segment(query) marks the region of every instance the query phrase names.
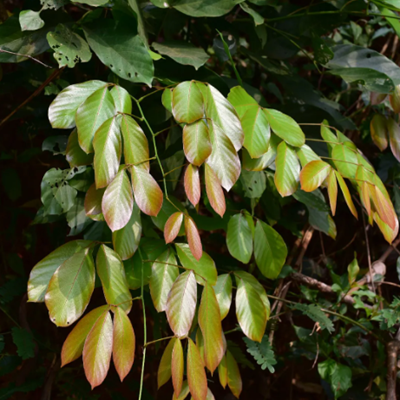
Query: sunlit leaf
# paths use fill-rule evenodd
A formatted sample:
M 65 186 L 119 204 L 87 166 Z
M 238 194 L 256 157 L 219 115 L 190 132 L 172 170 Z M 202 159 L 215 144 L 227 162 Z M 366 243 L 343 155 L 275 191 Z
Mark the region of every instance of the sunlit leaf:
M 210 139 L 208 126 L 206 124 L 202 119 L 194 123 L 185 125 L 183 132 L 183 147 L 187 160 L 192 164 L 196 166 L 201 166 L 206 159 L 210 156 L 212 149 Z
M 297 190 L 299 179 L 300 171 L 300 167 L 296 153 L 293 148 L 286 144 L 286 142 L 282 142 L 278 147 L 277 155 L 275 161 L 276 169 L 274 178 L 276 187 L 278 191 L 282 197 L 288 196 L 292 194 Z
M 296 151 L 298 157 L 303 168 L 309 163 L 312 161 L 320 160 L 320 158 L 308 145 L 304 144 Z
M 176 212 L 170 216 L 165 224 L 164 229 L 164 235 L 165 241 L 166 243 L 170 243 L 175 240 L 175 239 L 178 235 L 183 221 L 184 214 L 181 212 Z
M 181 392 L 183 382 L 184 364 L 184 356 L 181 341 L 178 337 L 175 341 L 174 346 L 172 350 L 171 363 L 171 369 L 172 379 L 174 390 L 174 395 L 179 396 Z
M 327 177 L 331 170 L 331 166 L 325 162 L 318 160 L 314 160 L 316 161 L 312 161 L 305 166 L 303 168 L 300 174 L 301 189 L 307 192 L 311 192 L 317 189 Z
M 225 197 L 221 185 L 221 183 L 218 177 L 210 166 L 206 164 L 205 167 L 205 183 L 207 196 L 214 211 L 222 217 L 225 213 L 226 209 Z
M 126 91 L 123 87 L 116 85 L 115 85 L 110 92 L 113 98 L 115 106 L 116 111 L 119 112 L 124 113 L 128 113 L 128 114 L 132 112 L 132 101 L 130 96 L 127 90 Z
M 335 170 L 335 174 L 345 200 L 352 214 L 357 218 L 358 218 L 358 214 L 352 199 L 348 188 L 344 180 L 340 174 L 336 171 Z
M 185 81 L 175 87 L 172 93 L 172 111 L 175 119 L 179 122 L 188 123 L 192 123 L 202 118 L 204 114 L 203 96 L 195 81 Z
M 184 178 L 184 182 L 185 192 L 190 202 L 195 206 L 199 203 L 201 195 L 200 176 L 199 172 L 199 168 L 191 164 L 190 163 L 185 172 Z
M 258 104 L 255 99 L 248 94 L 241 86 L 236 86 L 230 90 L 228 97 L 228 101 L 233 105 L 240 119 L 242 119 L 245 114 L 248 110 L 254 109 L 254 110 L 259 108 Z
M 340 173 L 343 177 L 350 178 L 354 179 L 355 177 L 358 165 L 358 161 L 356 153 L 348 147 L 344 145 L 334 145 L 332 152 L 332 156 L 335 165 Z
M 188 337 L 187 367 L 187 373 L 188 381 L 190 392 L 194 400 L 206 400 L 207 394 L 207 380 L 203 362 L 200 355 L 199 351 L 195 343 Z
M 196 260 L 200 260 L 203 253 L 201 239 L 197 227 L 195 223 L 191 217 L 185 214 L 184 223 L 185 229 L 185 233 L 187 237 L 190 250 L 191 250 L 192 254 Z

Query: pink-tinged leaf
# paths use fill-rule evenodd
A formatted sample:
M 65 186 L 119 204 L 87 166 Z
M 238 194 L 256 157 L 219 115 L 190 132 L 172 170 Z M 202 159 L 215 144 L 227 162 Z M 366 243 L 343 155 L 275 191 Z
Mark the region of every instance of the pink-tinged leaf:
M 392 94 L 389 95 L 389 100 L 395 114 L 399 114 L 400 112 L 400 85 L 397 85 L 394 90 Z
M 146 171 L 142 168 L 135 166 L 131 168 L 132 184 L 135 200 L 139 207 L 142 212 L 148 215 L 153 216 L 157 216 L 162 206 L 163 200 L 163 194 L 158 184 L 149 172 Z
M 397 122 L 393 119 L 389 118 L 387 122 L 388 130 L 389 134 L 390 146 L 392 152 L 395 158 L 399 161 L 400 161 L 400 127 Z
M 224 354 L 224 347 L 222 337 L 222 331 L 220 310 L 213 287 L 206 283 L 202 295 L 199 311 L 199 323 L 204 339 L 204 359 L 206 367 L 210 370 L 212 375 L 219 364 Z
M 209 133 L 209 130 L 206 124 L 202 119 L 192 124 L 188 124 L 184 127 L 183 132 L 183 146 L 185 155 L 188 161 L 192 164 L 196 166 L 201 166 L 206 159 L 210 156 L 212 150 Z
M 211 167 L 207 163 L 205 166 L 205 177 L 206 193 L 211 205 L 215 212 L 221 216 L 222 218 L 226 210 L 225 196 L 224 195 L 219 178 L 217 176 Z
M 278 147 L 277 154 L 275 162 L 276 167 L 274 179 L 276 187 L 281 196 L 284 197 L 291 195 L 297 190 L 299 179 L 300 171 L 300 167 L 296 152 L 293 148 L 286 144 L 286 142 L 281 142 Z
M 357 170 L 356 176 L 357 182 L 360 187 L 360 197 L 365 208 L 370 218 L 370 222 L 373 222 L 373 218 L 371 212 L 371 195 L 369 191 L 374 190 L 374 186 L 373 181 L 371 178 L 372 173 L 368 172 L 363 166 L 359 166 Z
M 370 192 L 375 208 L 379 215 L 380 219 L 384 222 L 393 230 L 396 228 L 397 222 L 398 220 L 392 205 L 385 197 L 382 192 L 377 186 L 373 186 L 370 191 Z
M 198 167 L 189 164 L 185 172 L 184 179 L 184 185 L 186 194 L 190 202 L 195 206 L 199 203 L 201 195 L 200 176 Z
M 242 381 L 238 365 L 232 354 L 231 354 L 228 350 L 226 354 L 226 358 L 228 381 L 228 385 L 233 394 L 238 399 L 240 395 L 242 390 Z
M 379 228 L 384 236 L 386 241 L 390 244 L 391 244 L 396 237 L 397 237 L 399 229 L 399 225 L 397 220 L 395 229 L 391 229 L 389 225 L 382 221 L 382 220 L 379 216 L 377 212 L 373 213 L 373 217 Z
M 337 202 L 337 197 L 338 191 L 337 182 L 336 178 L 335 173 L 332 169 L 329 174 L 327 179 L 329 200 L 332 213 L 333 217 L 335 215 Z
M 351 212 L 355 217 L 356 218 L 358 218 L 358 214 L 354 204 L 352 200 L 351 195 L 347 186 L 342 176 L 336 171 L 335 170 L 335 174 L 340 187 L 347 205 Z
M 172 242 L 178 236 L 182 223 L 183 219 L 183 215 L 184 216 L 182 212 L 176 212 L 170 216 L 165 224 L 164 229 L 164 235 L 165 241 L 167 244 Z
M 176 121 L 184 123 L 191 123 L 203 117 L 204 111 L 203 96 L 195 81 L 185 81 L 176 86 L 173 90 L 172 95 L 172 112 Z
M 219 179 L 222 187 L 229 191 L 239 178 L 241 169 L 240 160 L 233 144 L 227 135 L 214 121 L 210 121 L 209 127 L 210 131 L 210 137 L 212 145 L 212 150 L 211 154 L 208 158 L 206 163 L 212 168 Z
M 202 256 L 203 251 L 202 250 L 202 245 L 200 236 L 197 227 L 195 223 L 191 217 L 187 215 L 185 215 L 184 223 L 185 227 L 185 233 L 187 237 L 189 246 L 192 253 L 196 260 L 200 260 Z
M 172 352 L 171 365 L 172 380 L 174 389 L 175 396 L 179 396 L 181 392 L 183 382 L 184 366 L 184 358 L 182 345 L 179 337 L 175 342 Z
M 152 272 L 149 284 L 150 284 L 150 291 L 154 306 L 158 312 L 165 311 L 167 303 L 168 296 L 173 285 L 179 274 L 179 270 L 175 256 L 171 250 L 168 249 L 158 257 L 152 266 Z
M 311 192 L 317 189 L 327 177 L 331 170 L 331 166 L 325 162 L 319 160 L 315 160 L 308 163 L 302 170 L 300 174 L 301 189 L 307 192 Z
M 122 229 L 129 221 L 132 214 L 133 204 L 133 196 L 129 178 L 125 170 L 123 168 L 108 186 L 105 191 L 102 200 L 102 211 L 108 226 L 113 232 Z
M 115 112 L 115 106 L 113 98 L 107 86 L 96 91 L 91 95 L 81 104 L 76 113 L 75 119 L 76 123 L 80 147 L 87 153 L 93 152 L 93 147 L 92 142 L 96 132 L 103 123 L 114 116 Z
M 192 396 L 193 400 L 206 400 L 207 394 L 207 380 L 203 362 L 198 349 L 194 342 L 188 337 L 187 367 L 187 371 L 188 381 L 190 392 Z
M 227 358 L 226 353 L 221 360 L 221 361 L 218 367 L 218 373 L 221 386 L 225 389 L 227 384 L 228 384 L 228 375 L 227 362 Z
M 66 158 L 71 168 L 77 167 L 78 166 L 89 165 L 93 163 L 93 154 L 86 154 L 81 148 L 78 141 L 78 137 L 76 129 L 73 130 L 68 139 L 66 150 Z
M 106 311 L 99 317 L 90 332 L 85 342 L 83 352 L 83 364 L 86 377 L 91 385 L 92 389 L 101 384 L 105 379 L 109 369 L 113 345 L 113 325 L 110 313 Z
M 49 312 L 50 319 L 58 326 L 68 326 L 74 323 L 84 312 L 89 302 L 94 289 L 95 279 L 95 274 L 94 263 L 92 255 L 92 249 L 87 248 L 78 252 L 68 259 L 56 270 L 51 279 L 48 286 L 45 297 L 45 302 Z
M 185 400 L 189 394 L 190 393 L 188 383 L 189 382 L 185 381 L 183 383 L 181 392 L 179 396 L 176 396 L 174 392 L 172 399 L 173 400 Z
M 370 99 L 371 105 L 376 105 L 380 104 L 386 99 L 387 95 L 387 94 L 372 92 L 370 94 Z
M 172 375 L 171 369 L 172 351 L 174 347 L 175 341 L 179 339 L 175 338 L 172 338 L 169 342 L 164 351 L 159 364 L 158 371 L 158 375 L 157 379 L 158 383 L 158 388 L 159 388 L 169 381 Z
M 122 144 L 120 132 L 120 117 L 114 117 L 105 121 L 96 132 L 93 142 L 93 145 L 95 153 L 94 160 L 95 180 L 97 188 L 102 188 L 107 186 L 114 178 L 118 172 L 121 155 L 121 150 Z
M 85 211 L 87 216 L 94 216 L 98 215 L 102 213 L 101 204 L 103 196 L 105 190 L 104 188 L 100 189 L 96 189 L 96 185 L 92 184 L 86 193 L 84 205 Z
M 170 327 L 177 337 L 186 337 L 188 334 L 192 324 L 196 308 L 197 298 L 197 284 L 193 271 L 186 271 L 177 278 L 172 287 L 167 300 L 166 313 Z
M 110 307 L 106 305 L 97 308 L 93 310 L 83 317 L 69 334 L 63 345 L 61 353 L 61 367 L 79 358 L 82 354 L 86 338 L 89 333 L 99 317 Z
M 134 361 L 135 349 L 135 334 L 130 320 L 124 311 L 117 306 L 114 310 L 113 348 L 113 361 L 116 369 L 121 381 L 122 382 L 131 369 Z
M 130 165 L 136 165 L 149 171 L 150 167 L 149 158 L 149 148 L 148 141 L 142 129 L 132 117 L 123 114 L 121 122 L 121 128 L 124 144 L 124 154 L 125 164 Z
M 388 144 L 388 135 L 387 120 L 383 115 L 379 114 L 375 114 L 372 119 L 370 125 L 370 130 L 372 139 L 376 146 L 382 151 L 386 149 Z

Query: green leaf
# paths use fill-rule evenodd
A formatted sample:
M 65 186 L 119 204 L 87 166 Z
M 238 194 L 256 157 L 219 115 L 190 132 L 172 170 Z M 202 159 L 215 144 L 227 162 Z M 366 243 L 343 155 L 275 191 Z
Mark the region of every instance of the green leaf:
M 327 360 L 323 362 L 318 364 L 318 371 L 321 377 L 325 380 L 330 383 L 333 392 L 336 400 L 348 391 L 347 390 L 352 386 L 352 371 L 350 367 L 340 364 L 331 359 L 327 359 Z
M 328 176 L 331 170 L 331 166 L 324 162 L 319 160 L 315 160 L 310 162 L 304 166 L 300 174 L 300 179 L 302 191 L 311 192 L 317 189 L 323 182 Z
M 244 139 L 244 133 L 239 119 L 235 109 L 223 95 L 215 88 L 209 84 L 207 85 L 200 85 L 199 87 L 202 91 L 204 99 L 205 105 L 206 116 L 212 120 L 212 130 L 217 130 L 216 134 L 222 133 L 223 135 L 228 137 L 233 145 L 235 150 L 238 151 L 242 146 Z M 213 135 L 210 130 L 211 140 L 214 148 L 214 141 L 212 137 Z M 219 129 L 215 128 L 216 125 Z
M 92 184 L 88 190 L 85 197 L 84 206 L 86 215 L 92 218 L 97 219 L 102 216 L 102 211 L 101 206 L 102 200 L 105 190 L 106 189 L 96 189 L 95 184 Z
M 119 117 L 114 117 L 105 121 L 96 132 L 93 142 L 93 145 L 95 153 L 94 160 L 95 180 L 97 188 L 102 188 L 107 186 L 114 178 L 117 175 L 119 167 L 121 155 L 121 145 L 120 122 Z
M 113 345 L 113 325 L 110 312 L 107 310 L 99 317 L 90 332 L 85 342 L 83 352 L 83 364 L 86 377 L 91 385 L 92 389 L 101 384 L 104 380 L 109 370 Z
M 251 222 L 241 213 L 239 213 L 231 217 L 228 224 L 227 235 L 226 237 L 228 250 L 232 256 L 240 261 L 245 264 L 249 263 L 253 250 L 253 235 L 252 230 L 248 223 L 253 223 L 253 230 L 254 228 L 254 223 L 251 219 Z
M 170 249 L 168 249 L 158 257 L 152 266 L 152 272 L 150 280 L 150 291 L 154 306 L 159 313 L 166 310 L 168 296 L 173 285 L 179 275 L 179 271 L 175 256 Z
M 185 172 L 184 179 L 184 184 L 185 192 L 190 202 L 195 206 L 199 203 L 201 195 L 200 176 L 199 172 L 199 168 L 191 164 L 190 163 Z
M 19 16 L 19 20 L 22 32 L 23 31 L 35 31 L 41 28 L 45 25 L 45 23 L 40 17 L 40 11 L 36 12 L 32 10 L 24 10 L 20 12 Z
M 122 382 L 131 369 L 134 361 L 135 349 L 135 334 L 131 322 L 125 312 L 119 307 L 114 308 L 113 345 L 113 361 L 116 369 L 121 381 Z
M 172 351 L 176 340 L 179 340 L 175 337 L 170 340 L 163 353 L 159 364 L 157 377 L 158 387 L 159 388 L 165 384 L 170 379 L 172 374 L 171 369 Z
M 340 174 L 336 171 L 335 170 L 335 175 L 340 187 L 343 194 L 345 200 L 351 212 L 355 217 L 356 218 L 358 218 L 358 214 L 352 199 L 348 188 L 344 180 Z
M 390 118 L 389 118 L 387 122 L 387 126 L 389 135 L 390 146 L 392 153 L 399 162 L 400 159 L 400 128 L 398 124 L 394 119 Z
M 251 171 L 262 171 L 274 163 L 276 157 L 277 149 L 270 145 L 267 153 L 256 159 L 252 159 L 250 155 L 246 149 L 242 149 L 242 170 Z
M 338 170 L 342 176 L 347 178 L 354 179 L 357 171 L 358 166 L 358 162 L 357 155 L 354 151 L 345 145 L 340 144 L 334 146 L 332 152 L 332 158 L 334 159 L 334 163 Z
M 200 3 L 194 0 L 174 0 L 172 4 L 174 8 L 183 13 L 190 16 L 197 17 L 218 17 L 228 13 L 235 5 L 242 2 L 242 0 L 205 0 Z
M 228 376 L 227 363 L 227 359 L 226 355 L 224 355 L 218 367 L 218 371 L 219 379 L 221 386 L 225 389 L 228 383 Z
M 183 133 L 183 147 L 187 160 L 192 164 L 196 166 L 201 166 L 206 159 L 210 156 L 212 149 L 209 135 L 209 131 L 208 127 L 204 121 L 200 120 L 192 124 L 188 124 L 184 126 Z
M 214 211 L 221 216 L 222 219 L 224 215 L 226 210 L 225 197 L 221 186 L 221 182 L 211 166 L 206 163 L 205 166 L 205 183 L 207 196 Z
M 124 142 L 124 152 L 125 164 L 136 165 L 149 171 L 149 150 L 148 141 L 144 133 L 141 128 L 132 117 L 123 114 L 121 122 L 121 129 Z
M 273 366 L 277 364 L 273 350 L 271 345 L 269 342 L 268 336 L 265 335 L 262 340 L 261 343 L 257 343 L 247 338 L 243 338 L 246 344 L 247 348 L 247 352 L 251 354 L 257 363 L 259 365 L 260 365 L 262 370 L 268 369 L 271 374 L 275 372 L 275 368 Z
M 217 272 L 214 261 L 212 259 L 206 252 L 202 252 L 202 256 L 199 261 L 194 257 L 189 247 L 189 245 L 181 243 L 176 243 L 175 245 L 179 259 L 183 267 L 188 270 L 192 270 L 196 274 L 196 278 L 200 284 L 204 284 L 203 279 L 212 286 L 216 284 L 217 278 Z
M 221 321 L 228 315 L 230 308 L 232 300 L 232 280 L 229 274 L 223 274 L 219 275 L 216 283 L 214 289 L 219 307 L 221 316 Z
M 66 129 L 75 127 L 75 114 L 80 105 L 90 96 L 100 88 L 107 86 L 105 82 L 94 80 L 82 83 L 68 86 L 68 87 L 60 92 L 50 105 L 48 115 L 51 126 L 55 129 Z
M 191 395 L 194 400 L 206 400 L 207 392 L 207 380 L 203 362 L 201 358 L 200 353 L 196 345 L 192 340 L 193 339 L 188 338 L 187 365 L 187 371 L 188 383 Z
M 162 43 L 152 43 L 152 47 L 158 52 L 163 55 L 167 56 L 171 58 L 175 61 L 180 64 L 193 66 L 197 70 L 206 63 L 210 56 L 201 48 L 197 47 L 190 43 L 189 42 L 168 40 Z
M 83 249 L 73 255 L 69 258 L 56 270 L 51 279 L 48 286 L 45 297 L 45 302 L 49 312 L 50 319 L 58 326 L 68 326 L 74 323 L 84 312 L 89 302 L 94 289 L 95 279 L 95 271 L 93 258 L 91 249 Z
M 301 164 L 303 168 L 309 163 L 312 161 L 316 161 L 321 159 L 320 158 L 308 145 L 303 145 L 296 152 Z
M 274 179 L 276 187 L 281 196 L 284 197 L 291 195 L 297 190 L 299 179 L 300 171 L 300 167 L 297 156 L 295 150 L 284 142 L 282 142 L 278 147 L 277 154 L 275 162 L 276 168 L 275 175 Z
M 276 279 L 280 273 L 286 259 L 288 253 L 286 245 L 281 236 L 271 227 L 258 219 L 255 230 L 254 243 L 254 252 L 257 265 L 263 275 L 270 279 Z
M 360 270 L 356 256 L 353 261 L 349 264 L 348 269 L 348 279 L 351 286 L 356 280 L 358 274 Z
M 164 107 L 172 114 L 172 95 L 173 89 L 168 87 L 164 89 L 163 92 L 161 100 Z
M 108 305 L 107 305 L 96 308 L 83 317 L 77 324 L 69 334 L 63 345 L 61 353 L 61 367 L 77 359 L 82 355 L 85 341 L 89 333 L 100 316 L 104 314 L 104 312 L 108 310 Z
M 250 110 L 258 110 L 259 106 L 256 100 L 252 97 L 240 86 L 236 86 L 230 90 L 230 92 L 228 95 L 228 100 L 234 107 L 240 119 L 242 119 L 246 112 Z
M 383 115 L 379 114 L 375 114 L 372 119 L 370 123 L 370 127 L 371 137 L 376 146 L 382 151 L 386 150 L 388 143 L 388 137 L 389 133 L 386 119 Z
M 301 311 L 305 315 L 314 321 L 318 323 L 321 329 L 326 329 L 330 332 L 334 332 L 334 327 L 332 322 L 324 313 L 319 306 L 313 304 L 307 305 L 309 304 L 303 304 L 297 303 L 293 305 L 293 308 Z
M 123 168 L 115 177 L 106 189 L 102 198 L 102 212 L 109 228 L 114 232 L 119 230 L 125 227 L 131 218 L 133 207 L 133 197 L 132 190 L 128 175 Z
M 264 19 L 260 14 L 250 7 L 249 7 L 247 3 L 242 3 L 241 2 L 240 7 L 253 18 L 255 26 L 261 25 L 264 24 Z
M 244 192 L 245 197 L 253 199 L 257 199 L 261 198 L 263 194 L 266 189 L 266 174 L 262 171 L 250 171 L 242 170 L 240 178 Z
M 127 314 L 132 307 L 132 298 L 130 293 L 123 263 L 116 252 L 103 244 L 100 247 L 96 257 L 97 272 L 101 281 L 105 297 L 108 304 L 121 307 Z
M 266 327 L 267 317 L 266 309 L 262 300 L 256 289 L 248 282 L 242 279 L 237 279 L 238 283 L 235 301 L 236 307 L 236 316 L 243 333 L 252 340 L 261 342 Z
M 138 206 L 142 212 L 148 215 L 153 216 L 157 216 L 162 206 L 163 202 L 163 193 L 160 188 L 158 184 L 151 174 L 142 168 L 141 167 L 133 166 L 131 169 L 132 184 L 135 200 Z
M 68 142 L 66 150 L 66 158 L 71 168 L 78 167 L 76 166 L 91 165 L 93 162 L 93 154 L 86 154 L 82 149 L 79 144 L 77 131 L 78 130 L 74 129 L 68 138 Z
M 66 66 L 73 68 L 79 62 L 87 62 L 91 60 L 92 54 L 88 44 L 82 37 L 71 30 L 65 24 L 58 24 L 54 31 L 47 33 L 47 40 L 49 45 L 54 51 L 53 57 L 58 62 L 59 68 Z
M 113 98 L 116 109 L 117 112 L 126 113 L 128 114 L 132 112 L 132 101 L 130 95 L 127 90 L 126 91 L 123 87 L 116 85 L 115 85 L 110 92 Z M 122 122 L 121 124 L 121 129 L 122 127 Z
M 205 365 L 210 371 L 212 375 L 219 364 L 225 352 L 222 335 L 221 316 L 219 307 L 216 295 L 212 286 L 206 283 L 203 290 L 199 311 L 198 321 L 204 340 L 204 357 Z
M 153 61 L 142 39 L 139 35 L 133 36 L 129 26 L 124 26 L 113 20 L 104 19 L 100 27 L 96 21 L 89 25 L 85 25 L 84 30 L 86 38 L 92 49 L 100 59 L 102 63 L 109 67 L 114 73 L 122 78 L 132 82 L 142 82 L 151 87 L 154 71 Z
M 264 112 L 272 130 L 278 136 L 290 145 L 294 146 L 299 147 L 305 144 L 305 137 L 303 132 L 298 124 L 290 117 L 277 110 L 269 109 L 264 109 L 263 112 Z
M 181 392 L 183 382 L 184 366 L 184 356 L 181 341 L 178 337 L 175 342 L 172 350 L 171 363 L 171 372 L 174 391 L 174 396 L 179 396 Z
M 113 98 L 107 86 L 96 91 L 85 100 L 78 109 L 75 117 L 80 147 L 87 153 L 93 152 L 93 145 L 92 143 L 96 132 L 102 125 L 106 121 L 113 117 L 115 113 L 115 106 Z
M 191 327 L 196 308 L 197 296 L 197 286 L 195 277 L 193 271 L 186 271 L 177 278 L 172 287 L 167 300 L 166 309 L 166 313 L 169 325 L 176 336 L 180 338 L 187 336 Z
M 226 354 L 226 360 L 228 380 L 228 385 L 233 394 L 238 399 L 240 395 L 242 390 L 242 381 L 237 363 L 231 352 L 228 350 Z
M 188 123 L 192 123 L 204 117 L 204 107 L 202 94 L 195 81 L 187 81 L 181 83 L 175 87 L 172 93 L 172 111 L 175 119 L 179 122 Z
M 107 4 L 108 1 L 106 0 L 82 0 L 76 1 L 72 0 L 73 3 L 77 3 L 86 4 L 91 6 L 96 7 L 106 4 Z
M 11 331 L 13 343 L 17 346 L 17 354 L 24 360 L 35 357 L 35 343 L 33 339 L 32 333 L 31 333 L 24 329 L 19 327 L 12 327 Z
M 114 250 L 118 253 L 122 260 L 126 260 L 132 257 L 136 251 L 139 245 L 142 234 L 142 225 L 141 220 L 140 211 L 136 204 L 133 205 L 132 213 L 130 219 L 126 225 L 121 229 L 113 232 L 112 237 L 113 244 Z

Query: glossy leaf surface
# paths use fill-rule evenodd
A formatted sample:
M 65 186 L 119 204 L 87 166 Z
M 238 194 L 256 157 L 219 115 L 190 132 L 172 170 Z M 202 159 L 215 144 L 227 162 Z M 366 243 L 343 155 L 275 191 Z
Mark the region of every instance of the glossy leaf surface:
M 207 196 L 214 211 L 222 217 L 225 214 L 226 208 L 225 198 L 221 183 L 218 177 L 215 173 L 211 166 L 205 164 L 205 184 L 206 188 Z
M 299 180 L 300 170 L 300 166 L 297 157 L 296 153 L 293 148 L 288 145 L 283 141 L 278 147 L 277 154 L 275 162 L 276 167 L 275 176 L 275 184 L 278 191 L 282 197 L 288 196 L 294 193 L 297 189 Z
M 177 121 L 190 124 L 202 118 L 204 113 L 203 95 L 194 81 L 187 81 L 181 83 L 175 87 L 172 93 L 172 110 L 174 117 Z
M 184 179 L 184 184 L 185 192 L 190 202 L 195 206 L 199 203 L 201 195 L 200 177 L 199 168 L 189 164 L 185 172 Z
M 210 156 L 212 149 L 210 139 L 208 126 L 206 124 L 203 120 L 201 120 L 194 123 L 186 125 L 183 130 L 183 146 L 186 158 L 192 164 L 196 166 L 201 166 L 206 159 Z

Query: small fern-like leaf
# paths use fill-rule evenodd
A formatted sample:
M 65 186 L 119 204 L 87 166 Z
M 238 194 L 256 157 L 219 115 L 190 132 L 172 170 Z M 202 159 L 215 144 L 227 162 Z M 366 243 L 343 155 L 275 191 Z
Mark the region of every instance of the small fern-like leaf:
M 277 363 L 274 352 L 270 344 L 267 336 L 265 335 L 262 340 L 261 343 L 255 342 L 246 337 L 242 339 L 245 341 L 247 348 L 247 352 L 251 354 L 257 363 L 259 365 L 260 365 L 262 370 L 268 369 L 272 374 L 276 371 L 273 366 Z
M 298 310 L 320 325 L 321 329 L 326 329 L 330 332 L 334 332 L 334 327 L 332 322 L 318 306 L 313 304 L 312 305 L 302 304 L 296 303 L 293 308 Z

